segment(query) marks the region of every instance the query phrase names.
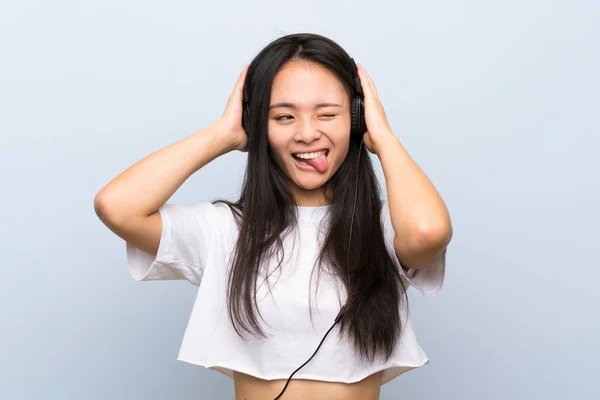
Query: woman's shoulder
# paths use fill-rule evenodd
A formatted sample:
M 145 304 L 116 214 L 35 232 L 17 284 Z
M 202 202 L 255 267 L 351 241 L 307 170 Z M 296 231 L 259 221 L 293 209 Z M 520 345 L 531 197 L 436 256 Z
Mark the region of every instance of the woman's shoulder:
M 221 201 L 204 201 L 192 203 L 166 203 L 159 210 L 165 224 L 193 229 L 197 230 L 199 228 L 206 229 L 209 231 L 234 229 L 237 225 L 237 212 L 234 204 Z
M 241 221 L 242 215 L 242 210 L 238 204 L 222 200 L 217 200 L 211 203 L 213 211 L 218 218 L 225 223 L 236 224 Z

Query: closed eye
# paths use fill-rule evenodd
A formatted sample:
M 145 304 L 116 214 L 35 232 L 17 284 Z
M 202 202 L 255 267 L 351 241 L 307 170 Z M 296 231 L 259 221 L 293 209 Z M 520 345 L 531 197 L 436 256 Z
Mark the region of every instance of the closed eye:
M 275 118 L 276 121 L 288 121 L 294 118 L 293 116 L 289 115 L 282 115 Z M 325 118 L 334 118 L 339 114 L 324 114 L 320 116 L 322 117 Z

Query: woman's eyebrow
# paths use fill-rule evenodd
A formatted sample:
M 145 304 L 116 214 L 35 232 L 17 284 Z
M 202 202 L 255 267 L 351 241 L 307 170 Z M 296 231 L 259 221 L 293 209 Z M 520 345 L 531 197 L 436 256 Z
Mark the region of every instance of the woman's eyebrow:
M 294 103 L 283 102 L 281 103 L 274 104 L 269 107 L 269 110 L 276 108 L 289 108 L 296 109 L 297 107 Z M 315 106 L 315 109 L 326 107 L 343 107 L 339 104 L 335 103 L 320 103 Z

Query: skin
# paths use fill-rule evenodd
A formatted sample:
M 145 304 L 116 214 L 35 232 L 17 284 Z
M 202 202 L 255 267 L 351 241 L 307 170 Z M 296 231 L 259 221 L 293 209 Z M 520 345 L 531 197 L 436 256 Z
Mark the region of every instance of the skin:
M 380 397 L 381 377 L 381 373 L 376 373 L 361 381 L 349 384 L 338 382 L 328 382 L 312 380 L 298 379 L 293 378 L 281 397 L 281 400 L 378 400 Z M 257 400 L 274 399 L 280 394 L 286 383 L 287 379 L 283 380 L 264 380 L 245 374 L 238 372 L 234 372 L 235 400 Z
M 313 206 L 326 204 L 323 187 L 339 168 L 347 155 L 350 137 L 350 98 L 344 86 L 334 74 L 317 64 L 304 61 L 291 61 L 284 65 L 274 78 L 271 96 L 268 125 L 268 137 L 276 164 L 283 170 L 288 178 L 290 189 L 299 205 Z M 308 171 L 300 169 L 291 154 L 300 152 L 304 153 L 327 148 L 328 169 L 323 173 L 313 169 Z

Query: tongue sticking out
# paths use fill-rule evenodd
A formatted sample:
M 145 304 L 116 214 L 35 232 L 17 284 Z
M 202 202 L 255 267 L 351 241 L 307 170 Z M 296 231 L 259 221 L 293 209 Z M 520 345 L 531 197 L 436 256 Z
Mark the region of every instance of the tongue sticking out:
M 301 160 L 310 165 L 318 171 L 322 173 L 326 171 L 328 168 L 328 161 L 325 154 L 323 154 L 313 159 Z

